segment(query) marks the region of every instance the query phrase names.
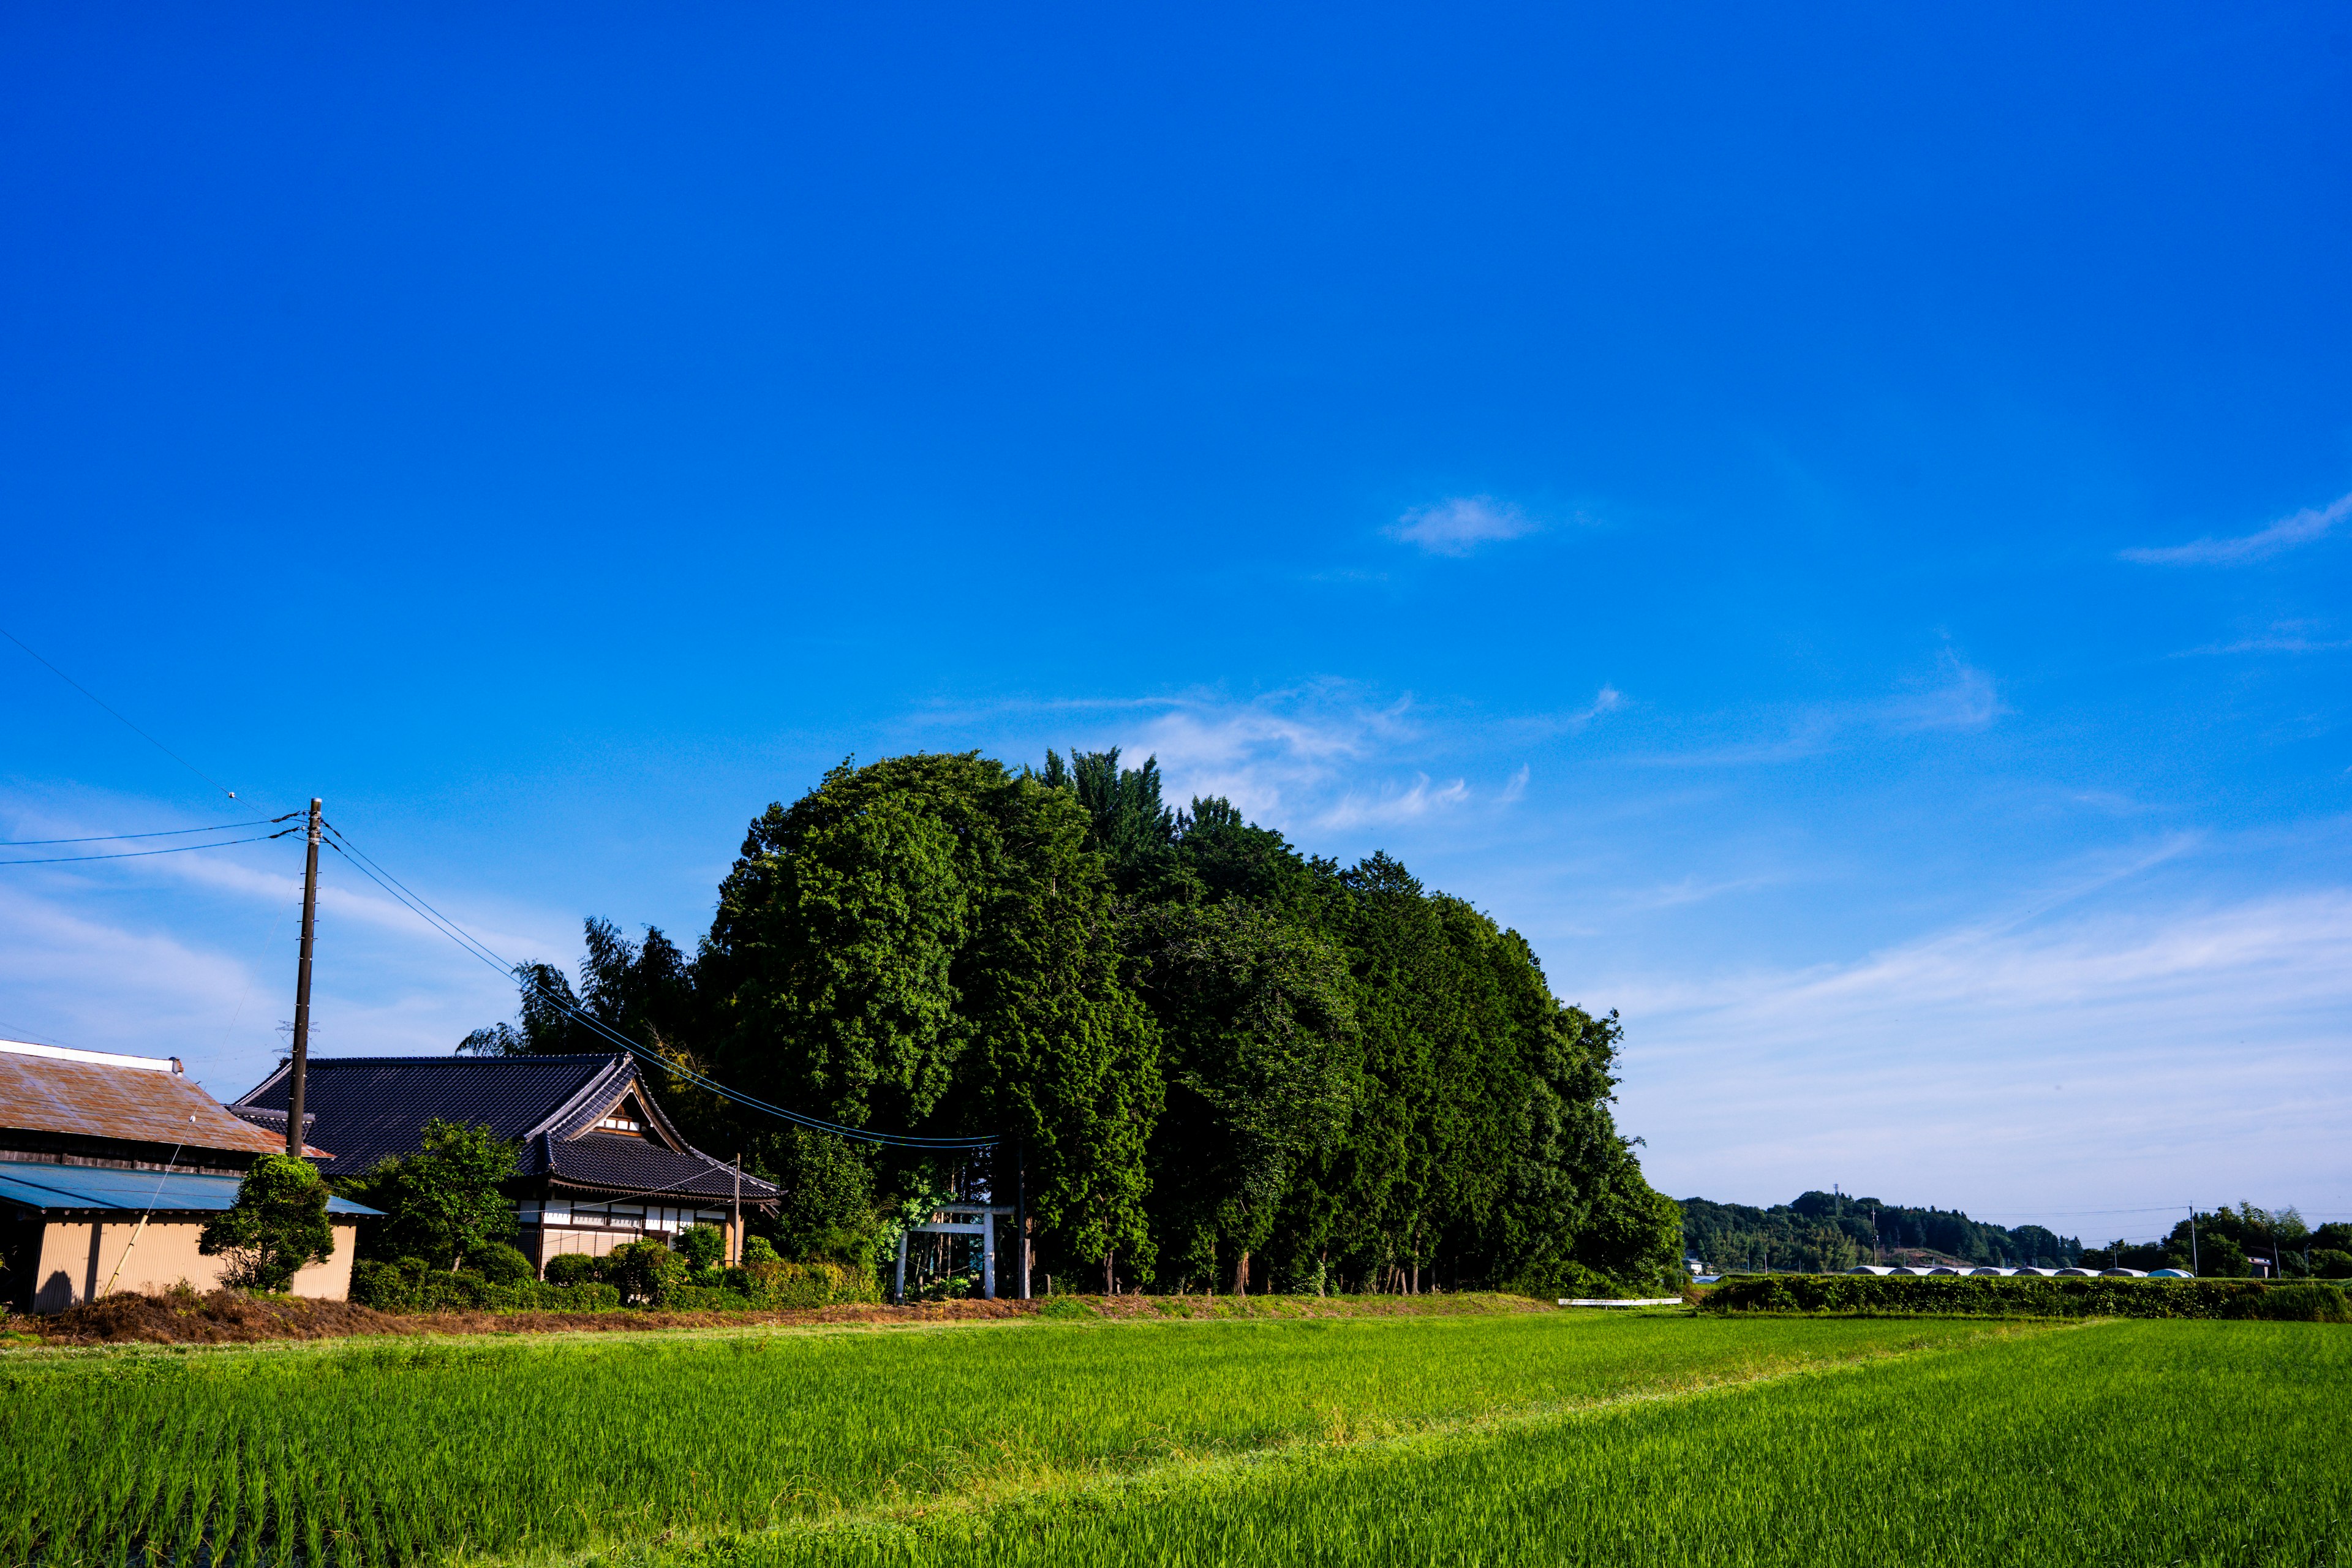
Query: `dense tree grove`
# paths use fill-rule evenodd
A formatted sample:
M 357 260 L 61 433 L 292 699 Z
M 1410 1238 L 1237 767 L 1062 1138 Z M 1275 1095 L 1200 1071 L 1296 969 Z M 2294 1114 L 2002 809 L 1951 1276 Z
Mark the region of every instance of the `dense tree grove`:
M 567 1006 L 746 1092 L 845 1124 L 935 1136 L 1001 1136 L 995 1155 L 928 1160 L 744 1120 L 676 1082 L 663 1097 L 701 1142 L 745 1154 L 791 1193 L 777 1239 L 796 1255 L 840 1257 L 871 1244 L 904 1200 L 952 1184 L 1010 1194 L 1018 1163 L 1044 1270 L 1072 1288 L 1195 1289 L 1655 1289 L 1679 1264 L 1680 1213 L 1649 1186 L 1611 1114 L 1619 1025 L 1556 1000 L 1528 944 L 1460 900 L 1429 890 L 1385 854 L 1349 867 L 1306 856 L 1219 798 L 1166 806 L 1155 764 L 1125 769 L 1112 750 L 1016 771 L 975 754 L 906 756 L 834 771 L 812 792 L 754 819 L 693 961 L 656 930 L 635 943 L 594 920 L 580 992 L 552 965 L 524 966 L 520 1019 L 468 1036 L 464 1050 L 517 1053 L 604 1048 Z

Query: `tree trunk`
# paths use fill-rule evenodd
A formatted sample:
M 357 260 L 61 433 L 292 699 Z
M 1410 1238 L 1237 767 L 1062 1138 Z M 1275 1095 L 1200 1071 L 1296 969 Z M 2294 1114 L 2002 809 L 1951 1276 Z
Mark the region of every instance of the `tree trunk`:
M 1234 1293 L 1239 1297 L 1246 1297 L 1248 1293 L 1248 1279 L 1250 1254 L 1245 1250 L 1239 1254 L 1235 1268 Z
M 1105 1282 L 1104 1292 L 1107 1297 L 1116 1294 L 1115 1280 L 1115 1252 L 1106 1254 L 1104 1259 L 1104 1275 Z

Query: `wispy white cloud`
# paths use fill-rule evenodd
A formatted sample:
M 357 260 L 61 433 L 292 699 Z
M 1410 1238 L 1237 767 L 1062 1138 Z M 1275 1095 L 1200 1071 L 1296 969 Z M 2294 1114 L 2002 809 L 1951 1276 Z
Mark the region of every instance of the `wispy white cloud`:
M 1944 731 L 1971 731 L 1988 728 L 2009 711 L 1993 676 L 1948 650 L 1939 658 L 1936 679 L 1886 697 L 1790 706 L 1769 713 L 1778 733 L 1651 757 L 1651 763 L 1679 766 L 1738 765 L 1781 763 L 1820 756 L 1866 734 L 1911 734 Z
M 1519 538 L 1538 531 L 1539 525 L 1516 505 L 1484 495 L 1452 498 L 1408 510 L 1387 531 L 1390 537 L 1432 553 L 1451 556 L 1466 556 L 1481 545 Z
M 1463 805 L 1472 798 L 1465 780 L 1458 778 L 1446 784 L 1433 787 L 1427 774 L 1419 774 L 1410 788 L 1347 792 L 1318 819 L 1318 826 L 1336 829 L 1344 829 L 1405 823 Z
M 2352 889 L 2328 889 L 2242 902 L 2113 911 L 2064 921 L 1995 921 L 1928 935 L 1851 962 L 1618 984 L 1608 994 L 1630 1020 L 1628 1120 L 1649 1135 L 1653 1177 L 1684 1194 L 1778 1199 L 1836 1180 L 1887 1198 L 2018 1209 L 2063 1193 L 2132 1201 L 2325 1201 L 2348 1185 L 2333 1131 L 2352 1106 L 2352 1069 L 2342 1046 L 2352 1006 Z
M 1508 721 L 1514 731 L 1529 738 L 1580 734 L 1601 718 L 1625 710 L 1630 701 L 1614 685 L 1603 684 L 1589 703 L 1572 709 L 1538 713 Z
M 2120 552 L 2121 559 L 2145 564 L 2192 564 L 2239 565 L 2263 561 L 2288 550 L 2323 539 L 2352 514 L 2352 492 L 2319 508 L 2306 508 L 2248 535 L 2223 538 L 2207 537 L 2177 546 L 2129 548 Z
M 1939 730 L 1976 730 L 1987 727 L 2006 711 L 1992 677 L 1947 650 L 1939 662 L 1939 679 L 1918 690 L 1892 697 L 1876 705 L 1874 717 L 1881 725 L 1901 733 Z
M 2352 647 L 2352 640 L 2327 638 L 2312 635 L 2316 628 L 2311 622 L 2290 621 L 2274 624 L 2267 632 L 2226 643 L 2216 643 L 2185 650 L 2180 657 L 2220 656 L 2255 653 L 2280 653 L 2297 654 L 2338 651 Z
M 1752 877 L 1709 880 L 1692 875 L 1634 895 L 1628 901 L 1639 908 L 1661 910 L 1697 905 L 1725 896 L 1772 885 L 1780 879 L 1770 877 Z

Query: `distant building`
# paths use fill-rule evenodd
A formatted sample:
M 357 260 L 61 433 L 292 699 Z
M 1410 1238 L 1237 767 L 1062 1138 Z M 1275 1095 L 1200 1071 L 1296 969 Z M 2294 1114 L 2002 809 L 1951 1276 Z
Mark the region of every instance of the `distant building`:
M 669 1121 L 628 1056 L 579 1055 L 516 1057 L 310 1058 L 304 1104 L 310 1135 L 335 1151 L 323 1167 L 330 1176 L 359 1175 L 384 1158 L 416 1152 L 425 1123 L 435 1119 L 488 1128 L 519 1147 L 518 1169 L 506 1192 L 516 1201 L 519 1246 L 537 1268 L 565 1252 L 602 1256 L 625 1242 L 669 1237 L 697 1223 L 718 1226 L 727 1233 L 727 1258 L 740 1258 L 741 1238 L 735 1216 L 774 1207 L 780 1189 L 694 1149 Z M 285 1064 L 230 1108 L 262 1128 L 284 1129 L 290 1069 Z
M 19 1310 L 56 1311 L 110 1292 L 165 1290 L 183 1279 L 201 1289 L 218 1286 L 227 1260 L 198 1252 L 198 1234 L 205 1222 L 235 1203 L 242 1173 L 259 1155 L 283 1150 L 285 1141 L 239 1119 L 186 1078 L 178 1060 L 0 1041 L 0 1291 Z M 372 1210 L 334 1199 L 329 1208 L 338 1245 L 328 1261 L 301 1269 L 291 1285 L 297 1294 L 339 1300 L 347 1294 L 355 1224 Z

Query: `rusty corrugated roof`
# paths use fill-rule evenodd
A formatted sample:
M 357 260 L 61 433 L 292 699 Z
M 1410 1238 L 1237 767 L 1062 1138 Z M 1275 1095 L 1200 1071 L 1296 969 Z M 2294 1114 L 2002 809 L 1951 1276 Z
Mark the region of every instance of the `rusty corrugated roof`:
M 181 1074 L 0 1051 L 0 1128 L 253 1153 L 282 1151 L 285 1142 L 236 1116 Z

